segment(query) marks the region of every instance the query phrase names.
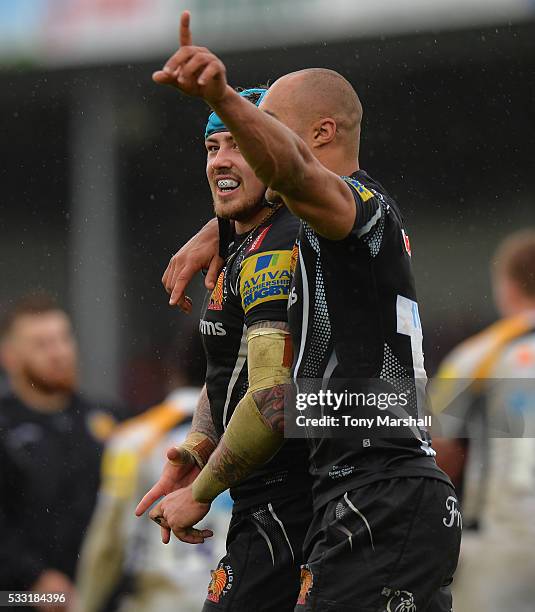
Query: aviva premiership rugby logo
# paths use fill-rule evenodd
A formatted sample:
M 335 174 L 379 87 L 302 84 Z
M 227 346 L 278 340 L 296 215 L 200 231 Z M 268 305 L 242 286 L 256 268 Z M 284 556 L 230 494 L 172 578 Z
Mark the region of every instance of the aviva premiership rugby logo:
M 273 251 L 252 256 L 244 259 L 240 276 L 240 291 L 242 302 L 245 312 L 256 305 L 279 299 L 287 299 L 290 282 L 290 269 L 291 251 Z
M 258 272 L 272 266 L 276 266 L 280 256 L 280 253 L 271 253 L 273 254 L 259 255 L 256 259 L 255 272 Z
M 232 567 L 228 564 L 220 563 L 216 570 L 211 570 L 211 580 L 208 589 L 207 600 L 217 603 L 232 589 L 233 578 L 234 580 Z
M 358 194 L 361 200 L 365 202 L 373 197 L 374 197 L 374 193 L 369 190 L 361 183 L 357 180 L 351 177 L 343 177 L 346 181 Z

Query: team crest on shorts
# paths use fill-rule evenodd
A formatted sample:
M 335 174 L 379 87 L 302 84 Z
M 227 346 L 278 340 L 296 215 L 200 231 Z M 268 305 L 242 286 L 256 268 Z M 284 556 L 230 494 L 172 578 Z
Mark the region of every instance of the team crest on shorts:
M 215 570 L 211 570 L 211 580 L 208 589 L 207 600 L 217 603 L 229 592 L 232 587 L 233 579 L 234 579 L 232 567 L 228 564 L 221 562 Z
M 313 583 L 313 575 L 308 565 L 304 565 L 301 567 L 300 582 L 300 591 L 297 602 L 298 605 L 305 605 L 307 597 L 312 589 Z
M 386 607 L 386 612 L 417 612 L 417 608 L 414 602 L 414 597 L 412 593 L 404 590 L 393 590 L 388 588 L 384 588 L 382 594 L 389 598 Z

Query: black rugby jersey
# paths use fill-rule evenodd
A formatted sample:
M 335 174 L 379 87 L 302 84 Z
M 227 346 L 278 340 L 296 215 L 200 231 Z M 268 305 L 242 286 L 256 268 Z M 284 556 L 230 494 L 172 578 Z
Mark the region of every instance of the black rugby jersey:
M 207 360 L 206 383 L 213 421 L 219 436 L 223 434 L 236 406 L 248 389 L 246 332 L 248 327 L 260 321 L 287 321 L 287 302 L 290 284 L 290 273 L 292 250 L 299 227 L 299 221 L 283 206 L 250 234 L 236 237 L 229 250 L 230 254 L 213 291 L 206 298 L 199 327 Z M 236 510 L 277 498 L 289 496 L 312 487 L 308 475 L 308 450 L 305 440 L 288 440 L 273 458 L 230 491 Z
M 305 222 L 301 222 L 298 238 L 298 262 L 293 279 L 289 299 L 289 320 L 294 346 L 294 376 L 300 392 L 317 391 L 318 386 L 340 392 L 352 385 L 349 391 L 357 391 L 371 379 L 378 379 L 409 390 L 409 403 L 399 415 L 419 417 L 414 379 L 425 380 L 422 346 L 422 333 L 410 261 L 410 243 L 397 205 L 381 185 L 360 170 L 350 177 L 343 177 L 352 189 L 357 208 L 356 224 L 344 240 L 333 241 L 320 236 Z M 448 481 L 444 473 L 437 467 L 426 431 L 412 426 L 403 437 L 387 438 L 359 429 L 341 435 L 333 434 L 309 437 L 311 472 L 314 479 L 314 504 L 318 507 L 348 490 L 377 480 L 402 476 L 430 476 Z M 344 408 L 347 415 L 359 417 L 359 407 Z

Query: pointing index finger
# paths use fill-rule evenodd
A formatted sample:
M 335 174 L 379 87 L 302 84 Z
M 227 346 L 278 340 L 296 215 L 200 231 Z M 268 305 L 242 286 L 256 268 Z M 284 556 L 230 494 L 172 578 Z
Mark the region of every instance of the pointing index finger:
M 179 36 L 180 42 L 180 47 L 187 46 L 192 46 L 192 37 L 190 27 L 190 23 L 191 15 L 189 11 L 184 11 L 181 16 Z

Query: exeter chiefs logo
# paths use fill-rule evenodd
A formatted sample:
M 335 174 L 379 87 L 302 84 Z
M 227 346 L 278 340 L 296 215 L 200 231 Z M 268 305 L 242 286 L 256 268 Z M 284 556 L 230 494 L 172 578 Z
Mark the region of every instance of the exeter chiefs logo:
M 208 589 L 207 600 L 218 603 L 222 597 L 231 589 L 233 580 L 233 571 L 231 565 L 220 563 L 217 569 L 211 571 L 211 580 Z
M 297 605 L 305 605 L 306 599 L 312 588 L 313 584 L 313 576 L 310 570 L 308 565 L 301 566 L 301 584 L 300 591 L 297 602 Z
M 208 310 L 222 310 L 223 299 L 223 295 L 224 275 L 225 271 L 223 269 L 219 275 L 215 288 L 213 290 L 208 307 Z
M 388 600 L 386 608 L 386 612 L 417 612 L 417 608 L 414 602 L 414 598 L 412 593 L 405 591 L 396 590 Z
M 290 267 L 290 272 L 293 276 L 293 274 L 296 268 L 297 261 L 299 254 L 299 247 L 297 243 L 295 243 L 292 250 L 291 254 Z

